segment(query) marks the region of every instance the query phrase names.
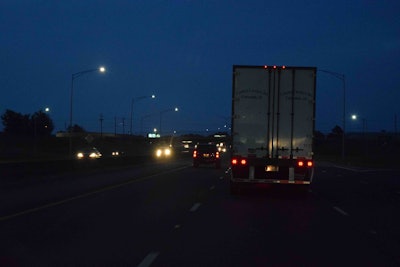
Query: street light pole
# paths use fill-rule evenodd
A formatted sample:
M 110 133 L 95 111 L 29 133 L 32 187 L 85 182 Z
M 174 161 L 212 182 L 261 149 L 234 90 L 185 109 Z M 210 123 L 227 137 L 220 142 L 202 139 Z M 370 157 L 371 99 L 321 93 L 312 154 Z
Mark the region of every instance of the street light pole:
M 73 96 L 74 80 L 79 77 L 85 74 L 97 71 L 101 72 L 105 72 L 105 68 L 103 67 L 99 67 L 101 68 L 91 69 L 79 72 L 72 74 L 71 79 L 70 101 L 70 114 L 69 123 L 69 153 L 71 157 L 72 155 L 72 131 L 73 125 L 72 127 L 73 119 Z
M 132 98 L 131 103 L 130 121 L 130 135 L 133 135 L 133 107 L 135 100 L 139 100 L 143 99 L 150 98 L 154 99 L 155 97 L 154 93 L 153 95 L 149 96 L 139 96 L 141 97 Z
M 172 109 L 168 109 L 166 110 L 160 111 L 160 116 L 159 129 L 159 133 L 161 136 L 162 132 L 161 130 L 162 122 L 162 115 L 167 112 L 172 111 L 178 112 L 180 110 L 176 107 Z
M 345 75 L 343 74 L 327 70 L 323 70 L 319 69 L 319 71 L 329 74 L 342 81 L 343 91 L 343 115 L 342 113 L 343 119 L 342 117 L 343 123 L 342 144 L 342 160 L 346 159 L 345 158 L 345 142 L 346 122 L 346 92 L 345 79 Z
M 144 119 L 148 117 L 150 117 L 158 114 L 156 113 L 150 113 L 152 114 L 147 114 L 141 117 L 140 124 L 141 122 L 140 134 L 143 135 L 144 131 L 143 132 L 143 127 Z
M 50 112 L 50 108 L 49 107 L 45 107 L 44 110 L 45 113 L 44 114 L 42 110 L 38 110 L 40 111 L 34 113 L 32 117 L 33 118 L 34 128 L 34 154 L 35 156 L 37 155 L 37 151 L 38 133 L 38 117 L 41 117 L 43 119 L 42 115 Z M 43 121 L 42 122 L 39 126 L 40 126 L 40 129 L 44 129 L 42 128 L 43 126 Z M 47 128 L 47 125 L 46 125 L 43 127 Z
M 367 120 L 363 117 L 361 117 L 362 125 L 362 136 L 364 140 L 364 144 L 365 156 L 368 156 L 368 145 L 366 132 L 367 128 Z M 355 114 L 354 113 L 351 117 L 352 120 L 358 120 L 358 116 Z

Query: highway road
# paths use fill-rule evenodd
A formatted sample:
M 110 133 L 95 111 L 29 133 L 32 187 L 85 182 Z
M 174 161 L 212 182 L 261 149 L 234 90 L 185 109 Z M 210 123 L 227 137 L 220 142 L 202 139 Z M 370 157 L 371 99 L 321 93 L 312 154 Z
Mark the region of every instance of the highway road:
M 341 167 L 326 163 L 317 163 L 314 183 L 307 193 L 288 187 L 251 186 L 238 195 L 230 195 L 229 182 L 225 171 L 228 166 L 226 159 L 221 170 L 208 167 L 192 168 L 190 159 L 181 158 L 168 162 L 150 162 L 142 165 L 106 170 L 59 174 L 41 178 L 37 183 L 0 189 L 0 266 L 235 266 L 400 266 L 400 170 Z

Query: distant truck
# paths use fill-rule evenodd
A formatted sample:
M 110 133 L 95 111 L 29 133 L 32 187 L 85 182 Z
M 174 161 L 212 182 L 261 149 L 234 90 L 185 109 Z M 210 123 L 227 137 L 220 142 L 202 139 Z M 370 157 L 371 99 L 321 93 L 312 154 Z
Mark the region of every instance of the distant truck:
M 243 183 L 266 183 L 304 185 L 311 185 L 314 171 L 313 150 L 313 137 L 315 122 L 316 76 L 317 69 L 313 67 L 253 66 L 233 65 L 232 117 L 232 125 L 231 132 L 232 140 L 230 181 L 231 193 L 238 193 Z

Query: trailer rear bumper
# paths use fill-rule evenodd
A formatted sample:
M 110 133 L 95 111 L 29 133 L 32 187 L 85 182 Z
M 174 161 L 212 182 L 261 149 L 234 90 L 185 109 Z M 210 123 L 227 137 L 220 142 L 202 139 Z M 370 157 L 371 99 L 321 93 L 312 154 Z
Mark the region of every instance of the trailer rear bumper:
M 311 184 L 313 179 L 314 173 L 314 168 L 300 169 L 291 167 L 285 168 L 280 167 L 278 171 L 263 171 L 263 168 L 258 168 L 251 166 L 248 168 L 234 168 L 234 167 L 230 169 L 230 181 L 237 183 L 263 183 L 286 184 Z
M 236 156 L 232 158 L 230 172 L 231 181 L 237 183 L 263 183 L 286 184 L 311 184 L 314 173 L 314 164 L 312 159 L 296 158 L 298 159 L 274 159 L 252 158 L 247 158 Z
M 231 182 L 236 183 L 251 183 L 255 184 L 259 183 L 272 184 L 285 184 L 304 185 L 310 185 L 311 183 L 311 181 L 303 180 L 287 180 L 267 179 L 257 179 L 239 178 L 235 178 L 231 177 Z

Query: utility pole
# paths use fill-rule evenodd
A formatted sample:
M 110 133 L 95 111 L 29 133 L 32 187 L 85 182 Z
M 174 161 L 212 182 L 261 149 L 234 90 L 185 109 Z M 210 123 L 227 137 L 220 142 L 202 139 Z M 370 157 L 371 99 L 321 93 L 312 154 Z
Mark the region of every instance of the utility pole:
M 329 74 L 338 79 L 342 81 L 343 99 L 343 106 L 342 119 L 343 123 L 342 128 L 343 126 L 342 141 L 342 160 L 346 159 L 345 158 L 345 144 L 346 124 L 346 82 L 345 75 L 340 73 L 334 72 L 332 71 L 319 69 L 320 72 L 323 72 Z

